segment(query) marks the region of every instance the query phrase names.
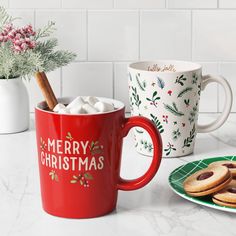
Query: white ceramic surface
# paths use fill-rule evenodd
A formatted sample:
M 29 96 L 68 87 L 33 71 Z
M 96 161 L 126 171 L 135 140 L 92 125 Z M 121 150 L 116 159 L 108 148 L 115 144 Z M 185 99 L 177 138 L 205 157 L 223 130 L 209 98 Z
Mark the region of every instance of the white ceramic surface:
M 66 10 L 60 10 L 54 11 L 56 10 L 40 11 L 40 10 L 36 12 L 36 19 L 35 23 L 37 28 L 45 26 L 49 21 L 55 21 L 57 30 L 52 35 L 58 39 L 59 49 L 70 50 L 78 54 L 77 60 L 87 60 L 87 52 L 86 48 L 87 40 L 86 34 L 87 20 L 86 10 L 72 10 L 68 9 Z
M 140 15 L 140 25 L 141 29 L 140 40 L 140 60 L 154 60 L 158 58 L 167 59 L 172 58 L 182 60 L 191 60 L 191 16 L 190 12 L 186 11 L 182 11 L 176 10 L 168 11 L 154 10 L 152 11 L 142 11 Z
M 54 217 L 47 214 L 42 210 L 40 198 L 39 175 L 38 171 L 37 154 L 35 136 L 35 131 L 33 126 L 26 132 L 10 135 L 0 135 L 0 220 L 1 224 L 0 231 L 0 236 L 46 236 L 50 235 L 63 236 L 73 236 L 78 235 L 95 236 L 119 236 L 130 235 L 141 236 L 145 235 L 152 236 L 176 236 L 180 235 L 193 236 L 220 236 L 224 235 L 231 236 L 235 236 L 235 214 L 222 212 L 192 203 L 180 197 L 171 190 L 168 184 L 168 177 L 171 171 L 179 166 L 188 162 L 204 158 L 217 156 L 232 155 L 236 153 L 236 134 L 234 130 L 236 129 L 236 114 L 230 116 L 228 122 L 220 129 L 210 134 L 199 134 L 194 155 L 173 159 L 163 159 L 159 171 L 151 183 L 144 188 L 134 192 L 119 192 L 117 210 L 106 216 L 94 219 L 84 220 L 73 220 Z M 121 173 L 124 178 L 134 178 L 144 173 L 150 164 L 152 159 L 138 154 L 133 146 L 134 142 L 131 134 L 124 141 L 124 146 Z M 217 117 L 204 115 L 200 117 L 200 122 L 210 122 Z
M 128 76 L 131 113 L 134 116 L 143 116 L 151 119 L 158 129 L 161 135 L 163 143 L 163 157 L 176 157 L 188 155 L 193 152 L 195 142 L 196 134 L 210 132 L 222 126 L 227 119 L 231 109 L 232 103 L 232 92 L 229 84 L 223 77 L 208 75 L 202 75 L 202 68 L 200 64 L 182 61 L 161 60 L 159 61 L 150 61 L 138 62 L 130 64 L 128 68 L 129 75 Z M 207 85 L 214 82 L 217 83 L 223 87 L 225 100 L 224 109 L 217 119 L 213 123 L 201 125 L 197 122 L 199 106 L 200 95 Z M 142 129 L 135 128 L 134 135 L 137 151 L 145 155 L 152 155 L 153 151 L 153 144 L 148 134 Z M 155 68 L 161 70 L 165 67 L 165 71 L 159 71 Z
M 61 69 L 62 71 L 63 78 L 62 85 L 63 83 L 62 92 L 63 96 L 73 96 L 73 97 L 86 95 L 95 96 L 102 96 L 111 98 L 113 94 L 112 87 L 112 63 L 73 63 Z
M 14 133 L 23 131 L 28 129 L 29 123 L 29 99 L 28 95 L 27 90 L 22 80 L 22 79 L 17 78 L 15 79 L 0 79 L 0 134 L 9 133 Z
M 5 5 L 15 17 L 19 16 L 23 19 L 18 22 L 26 24 L 32 23 L 32 25 L 41 26 L 51 20 L 56 20 L 56 26 L 61 48 L 72 49 L 79 53 L 74 67 L 70 67 L 70 73 L 64 73 L 64 69 L 57 71 L 58 75 L 48 77 L 53 79 L 50 81 L 58 97 L 71 95 L 66 91 L 81 91 L 80 87 L 88 94 L 92 94 L 95 89 L 103 92 L 100 96 L 107 96 L 116 98 L 127 104 L 126 96 L 127 84 L 115 81 L 118 77 L 125 82 L 127 77 L 122 68 L 116 67 L 116 63 L 129 63 L 133 61 L 148 59 L 167 58 L 186 60 L 196 60 L 206 68 L 205 74 L 220 74 L 228 79 L 234 90 L 236 61 L 236 54 L 234 53 L 236 34 L 234 30 L 236 10 L 236 0 L 230 0 L 113 0 L 29 0 L 0 0 L 0 5 Z M 212 85 L 210 89 L 206 89 L 203 100 L 209 101 L 200 107 L 200 112 L 220 112 L 223 106 L 222 91 L 217 85 Z M 36 103 L 41 100 L 37 89 L 30 93 L 31 110 Z M 111 64 L 109 69 L 104 68 L 103 62 Z M 104 93 L 104 85 L 106 83 L 106 89 L 109 93 Z M 95 66 L 88 67 L 86 63 L 91 63 Z M 232 63 L 230 67 L 223 64 Z M 73 81 L 71 81 L 70 75 L 73 75 Z M 210 99 L 216 94 L 216 99 Z M 66 85 L 65 94 L 62 93 Z M 235 104 L 232 111 L 236 111 Z
M 137 40 L 139 36 L 139 27 L 138 20 L 139 16 L 138 11 L 129 11 L 113 10 L 112 12 L 108 11 L 89 11 L 88 14 L 88 59 L 92 61 L 100 61 L 133 60 L 137 60 L 138 56 L 138 49 L 139 45 Z
M 192 32 L 193 36 L 192 49 L 193 60 L 220 61 L 231 61 L 235 60 L 235 56 L 236 44 L 235 46 L 236 31 L 230 29 L 236 28 L 236 16 L 235 11 L 221 10 L 220 11 L 216 10 L 208 10 L 204 11 L 195 11 L 193 14 L 193 25 Z M 214 39 L 214 43 L 209 43 L 209 38 Z M 218 27 L 212 27 L 213 24 Z

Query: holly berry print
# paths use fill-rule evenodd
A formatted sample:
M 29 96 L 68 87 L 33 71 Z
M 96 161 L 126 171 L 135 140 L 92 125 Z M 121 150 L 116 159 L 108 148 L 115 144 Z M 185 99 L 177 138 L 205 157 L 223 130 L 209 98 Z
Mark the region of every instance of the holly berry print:
M 157 91 L 154 91 L 151 98 L 148 98 L 147 96 L 146 100 L 150 102 L 150 105 L 154 105 L 156 108 L 158 104 L 157 101 L 161 99 L 160 98 L 157 94 Z
M 164 150 L 166 153 L 165 152 L 166 156 L 169 156 L 171 152 L 176 151 L 176 149 L 172 143 L 171 145 L 170 141 L 167 145 L 167 146 Z
M 85 187 L 85 188 L 90 186 L 90 181 L 93 180 L 93 176 L 88 172 L 84 173 L 81 173 L 77 175 L 73 175 L 72 180 L 70 182 L 71 184 L 75 184 L 79 183 L 81 186 Z
M 168 157 L 182 156 L 192 152 L 193 147 L 196 134 L 195 125 L 197 121 L 198 113 L 199 100 L 201 88 L 201 74 L 200 70 L 192 71 L 181 73 L 175 72 L 169 73 L 156 73 L 152 71 L 147 72 L 140 70 L 129 70 L 129 86 L 131 111 L 132 115 L 141 115 L 150 119 L 155 125 L 162 137 L 163 145 L 163 156 Z M 135 137 L 135 146 L 138 151 L 146 155 L 153 155 L 153 144 L 147 132 L 142 129 L 138 128 L 134 129 Z
M 62 139 L 58 139 L 49 137 L 40 137 L 40 163 L 43 169 L 45 167 L 49 177 L 49 181 L 53 184 L 66 182 L 68 181 L 72 184 L 78 183 L 84 187 L 89 187 L 90 183 L 94 178 L 93 177 L 94 173 L 103 170 L 105 165 L 105 156 L 103 143 L 99 140 L 85 140 L 78 134 L 74 130 L 72 134 L 69 130 L 62 135 Z
M 102 153 L 103 149 L 103 145 L 101 145 L 100 146 L 99 141 L 92 141 L 89 148 L 92 155 L 97 154 L 98 154 Z

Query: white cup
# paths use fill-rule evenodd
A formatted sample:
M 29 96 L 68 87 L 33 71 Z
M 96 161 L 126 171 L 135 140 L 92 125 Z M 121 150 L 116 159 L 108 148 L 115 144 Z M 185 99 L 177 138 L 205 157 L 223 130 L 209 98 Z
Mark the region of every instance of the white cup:
M 138 62 L 130 64 L 128 68 L 129 76 L 129 91 L 131 111 L 131 115 L 138 115 L 146 117 L 152 120 L 161 134 L 163 145 L 163 157 L 177 157 L 187 155 L 192 153 L 194 148 L 196 133 L 206 133 L 215 130 L 224 124 L 230 113 L 233 99 L 230 85 L 222 76 L 202 75 L 202 66 L 196 63 L 180 61 L 164 60 L 162 61 Z M 224 89 L 225 93 L 225 103 L 223 111 L 215 121 L 210 124 L 204 125 L 197 124 L 200 93 L 211 82 L 219 83 Z M 137 151 L 145 155 L 152 156 L 153 148 L 152 141 L 145 130 L 138 128 L 133 132 L 135 132 L 136 147 Z

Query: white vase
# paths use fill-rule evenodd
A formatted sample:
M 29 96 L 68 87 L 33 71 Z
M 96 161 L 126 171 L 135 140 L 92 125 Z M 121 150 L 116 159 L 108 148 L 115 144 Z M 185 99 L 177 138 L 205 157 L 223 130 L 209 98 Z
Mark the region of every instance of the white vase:
M 0 79 L 0 134 L 14 133 L 23 131 L 28 129 L 29 125 L 29 99 L 28 95 L 27 90 L 21 78 L 14 78 L 12 79 Z

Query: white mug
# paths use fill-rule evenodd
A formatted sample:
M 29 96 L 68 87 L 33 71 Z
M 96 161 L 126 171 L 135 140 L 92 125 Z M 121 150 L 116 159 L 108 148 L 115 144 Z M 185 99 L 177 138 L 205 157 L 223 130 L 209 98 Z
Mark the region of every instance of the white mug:
M 129 95 L 130 99 L 131 115 L 137 115 L 146 117 L 153 121 L 161 135 L 163 143 L 163 157 L 178 157 L 191 154 L 194 148 L 196 133 L 204 133 L 213 131 L 223 125 L 231 111 L 233 97 L 230 86 L 224 78 L 219 76 L 206 75 L 202 76 L 202 67 L 198 64 L 190 62 L 166 60 L 154 61 L 138 62 L 130 64 L 128 68 L 129 76 Z M 211 82 L 219 83 L 224 89 L 225 93 L 225 101 L 224 110 L 214 122 L 206 125 L 201 125 L 197 124 L 200 93 Z M 153 156 L 153 145 L 151 140 L 146 131 L 137 127 L 134 132 L 135 140 L 135 146 L 138 152 L 145 155 Z

